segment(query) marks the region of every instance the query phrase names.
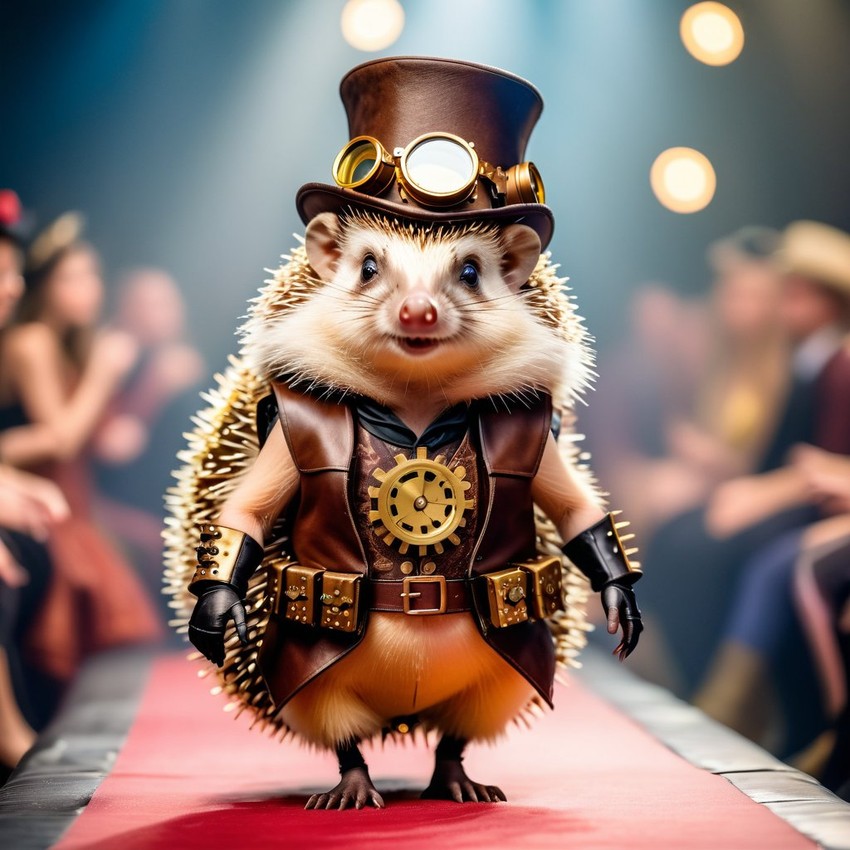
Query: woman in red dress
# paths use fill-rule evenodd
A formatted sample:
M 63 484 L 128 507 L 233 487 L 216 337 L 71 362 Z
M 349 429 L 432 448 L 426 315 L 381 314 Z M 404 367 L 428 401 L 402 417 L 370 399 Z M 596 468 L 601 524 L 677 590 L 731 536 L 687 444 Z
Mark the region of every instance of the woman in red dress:
M 118 645 L 153 641 L 161 636 L 161 626 L 151 603 L 129 565 L 92 520 L 90 508 L 91 491 L 87 444 L 101 423 L 110 400 L 136 358 L 133 342 L 123 333 L 96 328 L 104 293 L 97 255 L 90 246 L 80 241 L 80 217 L 67 213 L 34 241 L 27 260 L 27 289 L 21 304 L 21 321 L 4 335 L 0 357 L 0 406 L 4 411 L 5 429 L 0 436 L 0 453 L 5 462 L 37 471 L 56 482 L 70 505 L 71 516 L 51 530 L 47 543 L 54 565 L 54 579 L 28 639 L 27 654 L 34 665 L 57 680 L 69 680 L 86 654 Z

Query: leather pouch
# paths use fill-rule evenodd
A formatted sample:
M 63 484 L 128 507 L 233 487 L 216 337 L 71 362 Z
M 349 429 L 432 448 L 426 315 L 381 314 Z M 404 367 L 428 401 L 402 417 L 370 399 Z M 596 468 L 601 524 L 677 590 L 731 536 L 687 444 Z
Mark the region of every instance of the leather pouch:
M 263 565 L 267 575 L 267 579 L 266 592 L 263 609 L 266 612 L 271 614 L 272 618 L 277 617 L 279 614 L 281 599 L 285 585 L 285 572 L 289 564 L 285 561 L 277 561 L 272 563 L 267 563 Z
M 344 632 L 356 632 L 359 627 L 359 611 L 360 593 L 363 575 L 326 571 L 321 574 L 320 619 L 318 624 L 322 627 Z
M 532 616 L 536 619 L 545 619 L 550 617 L 560 610 L 564 610 L 561 590 L 562 586 L 562 563 L 559 557 L 538 556 L 535 560 L 520 562 L 515 565 L 527 573 L 529 577 L 529 598 Z
M 526 572 L 516 566 L 482 576 L 486 584 L 489 607 L 489 615 L 491 624 L 498 628 L 505 628 L 528 620 L 527 592 L 528 576 Z
M 285 571 L 282 592 L 279 596 L 280 601 L 279 607 L 285 604 L 285 610 L 281 612 L 286 619 L 306 625 L 313 626 L 317 625 L 319 600 L 321 592 L 321 580 L 324 570 L 295 564 L 288 567 Z

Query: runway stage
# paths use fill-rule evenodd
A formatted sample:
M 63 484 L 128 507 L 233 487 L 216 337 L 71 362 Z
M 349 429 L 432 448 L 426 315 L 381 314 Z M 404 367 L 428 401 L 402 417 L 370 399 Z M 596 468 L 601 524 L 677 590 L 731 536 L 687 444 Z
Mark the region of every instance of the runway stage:
M 199 664 L 186 661 L 183 654 L 150 659 L 138 654 L 112 655 L 92 664 L 60 721 L 43 738 L 38 748 L 0 793 L 0 846 L 16 850 L 54 846 L 59 850 L 141 850 L 145 848 L 239 848 L 310 848 L 316 850 L 519 848 L 675 848 L 679 850 L 806 850 L 817 847 L 850 847 L 850 808 L 815 783 L 660 691 L 632 677 L 617 664 L 588 651 L 585 668 L 556 690 L 556 707 L 527 729 L 515 729 L 499 747 L 471 747 L 465 765 L 472 778 L 501 786 L 508 796 L 508 804 L 461 804 L 417 800 L 430 775 L 431 755 L 423 745 L 377 747 L 365 751 L 373 778 L 388 805 L 383 811 L 307 812 L 302 807 L 310 792 L 331 788 L 337 776 L 335 760 L 290 743 L 280 744 L 251 729 L 247 715 L 237 718 L 223 711 L 224 697 L 210 695 L 211 679 L 198 678 Z

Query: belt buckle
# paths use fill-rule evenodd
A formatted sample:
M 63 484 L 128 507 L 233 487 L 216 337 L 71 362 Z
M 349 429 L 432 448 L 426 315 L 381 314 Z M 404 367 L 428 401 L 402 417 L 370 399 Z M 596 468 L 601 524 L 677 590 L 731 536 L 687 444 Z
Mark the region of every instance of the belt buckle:
M 444 576 L 438 575 L 436 576 L 409 576 L 403 579 L 402 585 L 403 589 L 401 595 L 403 599 L 403 612 L 408 615 L 423 615 L 442 614 L 446 612 L 447 605 L 446 580 Z M 412 584 L 422 584 L 424 583 L 436 583 L 440 589 L 440 603 L 438 608 L 410 609 L 410 599 L 422 595 L 409 589 Z

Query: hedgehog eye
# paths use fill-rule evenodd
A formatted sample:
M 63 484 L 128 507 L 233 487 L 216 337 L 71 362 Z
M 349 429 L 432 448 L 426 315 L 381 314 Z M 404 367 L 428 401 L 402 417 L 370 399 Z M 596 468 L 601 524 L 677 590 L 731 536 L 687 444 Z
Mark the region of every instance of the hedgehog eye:
M 479 272 L 475 264 L 469 260 L 465 260 L 459 276 L 461 281 L 468 287 L 472 289 L 477 287 L 479 283 Z
M 378 266 L 374 257 L 370 254 L 364 258 L 361 268 L 361 279 L 363 283 L 367 283 L 378 274 Z

